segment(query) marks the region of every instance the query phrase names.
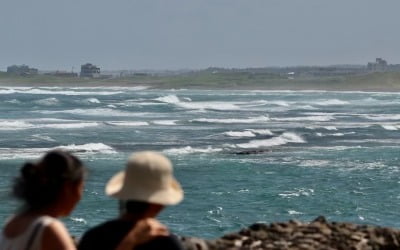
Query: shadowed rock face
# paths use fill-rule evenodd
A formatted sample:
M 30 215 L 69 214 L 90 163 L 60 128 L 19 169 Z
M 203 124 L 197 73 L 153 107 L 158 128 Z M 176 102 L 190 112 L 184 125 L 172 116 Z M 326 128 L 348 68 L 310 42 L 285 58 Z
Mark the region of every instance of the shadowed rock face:
M 375 226 L 365 225 L 360 225 L 349 223 L 329 222 L 323 217 L 319 217 L 310 223 L 303 223 L 298 221 L 292 220 L 288 222 L 265 224 L 254 224 L 247 228 L 243 229 L 239 232 L 226 235 L 214 240 L 205 240 L 196 238 L 182 237 L 182 241 L 185 248 L 192 250 L 196 249 L 201 250 L 206 249 L 210 250 L 225 249 L 270 249 L 279 250 L 283 249 L 288 250 L 357 250 L 389 250 L 400 249 L 400 230 Z

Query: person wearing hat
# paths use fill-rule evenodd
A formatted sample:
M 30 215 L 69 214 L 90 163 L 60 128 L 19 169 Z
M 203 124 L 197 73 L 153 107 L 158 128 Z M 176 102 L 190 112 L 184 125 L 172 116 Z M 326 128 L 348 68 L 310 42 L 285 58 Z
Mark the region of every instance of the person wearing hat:
M 152 220 L 156 222 L 155 218 L 162 210 L 165 206 L 178 204 L 183 198 L 183 191 L 180 185 L 174 177 L 172 164 L 169 159 L 160 153 L 149 151 L 145 151 L 132 154 L 128 160 L 125 170 L 118 173 L 111 178 L 108 182 L 105 189 L 106 195 L 119 199 L 120 214 L 118 218 L 106 222 L 91 229 L 85 233 L 79 243 L 78 249 L 82 250 L 103 249 L 115 249 L 119 244 L 129 233 L 132 227 L 138 224 L 144 220 Z M 166 231 L 156 232 L 159 235 L 134 248 L 144 250 L 147 249 L 183 249 L 177 238 Z M 162 229 L 164 227 L 153 227 Z

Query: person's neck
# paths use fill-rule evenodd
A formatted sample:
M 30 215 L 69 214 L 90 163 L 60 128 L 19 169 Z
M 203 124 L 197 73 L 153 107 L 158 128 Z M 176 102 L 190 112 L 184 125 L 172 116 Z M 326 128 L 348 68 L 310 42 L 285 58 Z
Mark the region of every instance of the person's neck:
M 128 213 L 124 213 L 119 216 L 119 219 L 131 221 L 135 221 L 134 222 L 138 221 L 142 219 L 151 218 L 151 216 L 144 214 L 134 214 Z
M 43 215 L 50 216 L 56 218 L 63 216 L 59 210 L 60 209 L 58 209 L 54 207 L 51 206 L 42 208 L 39 209 L 29 210 L 25 212 L 27 215 L 36 216 L 45 216 Z

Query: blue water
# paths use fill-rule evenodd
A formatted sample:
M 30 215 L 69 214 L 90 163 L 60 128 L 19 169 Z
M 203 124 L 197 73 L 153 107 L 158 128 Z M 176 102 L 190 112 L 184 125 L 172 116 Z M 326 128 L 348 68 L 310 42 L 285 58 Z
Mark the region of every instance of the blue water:
M 104 184 L 114 173 L 122 169 L 129 153 L 140 150 L 156 150 L 164 152 L 174 163 L 176 175 L 185 190 L 185 199 L 181 204 L 165 209 L 159 218 L 177 234 L 214 238 L 257 222 L 270 222 L 294 219 L 309 221 L 322 214 L 330 220 L 355 222 L 400 228 L 400 182 L 399 171 L 400 127 L 400 93 L 386 93 L 294 91 L 170 90 L 147 89 L 143 87 L 127 88 L 32 88 L 0 87 L 0 195 L 1 199 L 0 220 L 4 221 L 19 205 L 9 197 L 10 184 L 23 161 L 36 159 L 47 150 L 59 147 L 71 150 L 81 157 L 90 170 L 85 187 L 84 197 L 72 215 L 64 220 L 72 234 L 80 236 L 86 229 L 118 214 L 116 202 L 103 194 Z

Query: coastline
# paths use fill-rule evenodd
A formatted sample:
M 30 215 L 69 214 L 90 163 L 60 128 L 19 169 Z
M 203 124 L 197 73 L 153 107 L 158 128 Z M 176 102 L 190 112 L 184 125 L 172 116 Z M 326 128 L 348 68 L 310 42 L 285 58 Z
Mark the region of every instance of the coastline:
M 205 74 L 188 74 L 169 76 L 140 76 L 125 78 L 90 79 L 84 78 L 52 77 L 40 75 L 24 77 L 20 76 L 4 76 L 0 77 L 0 87 L 145 87 L 153 89 L 205 89 L 213 90 L 224 89 L 241 90 L 302 91 L 351 91 L 374 92 L 400 92 L 400 73 L 394 72 L 387 72 L 362 75 L 336 76 L 334 77 L 300 77 L 293 79 L 261 76 L 257 77 L 250 77 L 247 75 L 223 74 L 219 75 Z

